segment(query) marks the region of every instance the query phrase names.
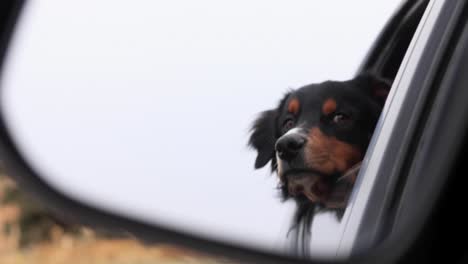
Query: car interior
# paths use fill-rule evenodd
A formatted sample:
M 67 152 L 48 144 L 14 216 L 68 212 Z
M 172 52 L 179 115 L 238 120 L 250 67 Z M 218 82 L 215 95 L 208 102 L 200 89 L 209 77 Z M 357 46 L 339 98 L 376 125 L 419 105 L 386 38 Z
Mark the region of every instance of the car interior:
M 409 45 L 418 26 L 422 16 L 429 2 L 428 0 L 420 0 L 416 1 L 408 1 L 401 5 L 400 10 L 396 12 L 394 16 L 385 27 L 371 49 L 371 51 L 365 59 L 358 72 L 364 72 L 369 71 L 378 73 L 379 76 L 392 80 L 394 79 Z

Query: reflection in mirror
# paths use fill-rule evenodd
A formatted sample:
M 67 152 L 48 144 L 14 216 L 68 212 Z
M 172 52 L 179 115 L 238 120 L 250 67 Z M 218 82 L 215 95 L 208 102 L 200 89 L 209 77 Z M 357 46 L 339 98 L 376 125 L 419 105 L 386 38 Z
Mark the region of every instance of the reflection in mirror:
M 249 144 L 254 147 L 258 153 L 255 163 L 255 168 L 262 168 L 270 161 L 272 170 L 279 176 L 279 188 L 284 200 L 291 198 L 296 201 L 297 207 L 293 220 L 293 230 L 297 249 L 303 254 L 307 253 L 308 245 L 301 242 L 310 240 L 309 226 L 317 212 L 328 211 L 336 214 L 337 220 L 341 220 L 363 158 L 391 86 L 390 81 L 382 79 L 370 74 L 362 74 L 350 81 L 330 81 L 303 86 L 284 95 L 277 108 L 265 111 L 255 121 Z
M 334 257 L 344 228 L 340 221 L 390 84 L 388 80 L 369 74 L 353 76 L 379 32 L 398 4 L 397 0 L 380 3 L 372 1 L 330 3 L 310 1 L 190 1 L 143 1 L 136 5 L 126 1 L 87 1 L 32 1 L 27 3 L 12 42 L 2 76 L 2 110 L 9 129 L 20 152 L 45 181 L 61 192 L 81 202 L 127 217 L 213 239 L 287 255 L 308 254 Z

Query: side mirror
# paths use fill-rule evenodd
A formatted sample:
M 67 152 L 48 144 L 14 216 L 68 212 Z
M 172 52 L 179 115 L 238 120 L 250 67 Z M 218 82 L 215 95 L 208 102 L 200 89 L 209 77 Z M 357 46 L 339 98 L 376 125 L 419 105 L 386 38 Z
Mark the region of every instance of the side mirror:
M 375 102 L 372 94 L 385 95 L 389 88 L 388 81 L 369 75 L 353 77 L 352 73 L 364 55 L 380 29 L 379 22 L 371 26 L 365 19 L 355 22 L 369 29 L 343 50 L 342 23 L 328 24 L 324 31 L 324 21 L 332 21 L 347 15 L 349 11 L 330 3 L 279 3 L 267 1 L 220 3 L 212 1 L 131 4 L 127 3 L 79 1 L 74 3 L 30 2 L 25 5 L 11 37 L 2 67 L 0 129 L 2 158 L 19 183 L 62 217 L 72 217 L 81 222 L 107 229 L 123 229 L 148 242 L 166 241 L 261 262 L 298 263 L 303 260 L 326 258 L 338 261 L 351 255 L 340 252 L 347 203 L 381 109 L 382 98 Z M 392 12 L 390 5 L 379 9 L 385 16 Z M 366 121 L 354 117 L 362 112 L 368 114 Z

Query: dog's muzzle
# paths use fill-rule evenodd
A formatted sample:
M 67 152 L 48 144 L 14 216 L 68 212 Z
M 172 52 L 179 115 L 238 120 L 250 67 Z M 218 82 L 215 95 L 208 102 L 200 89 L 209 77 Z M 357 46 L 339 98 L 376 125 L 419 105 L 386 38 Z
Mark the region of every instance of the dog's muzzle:
M 281 182 L 287 189 L 289 194 L 294 197 L 302 195 L 312 202 L 321 204 L 329 208 L 343 208 L 346 204 L 353 185 L 354 181 L 349 181 L 339 175 L 326 175 L 308 166 L 306 160 L 304 148 L 307 147 L 308 138 L 305 130 L 301 128 L 293 128 L 277 140 L 275 147 L 277 162 L 277 172 Z

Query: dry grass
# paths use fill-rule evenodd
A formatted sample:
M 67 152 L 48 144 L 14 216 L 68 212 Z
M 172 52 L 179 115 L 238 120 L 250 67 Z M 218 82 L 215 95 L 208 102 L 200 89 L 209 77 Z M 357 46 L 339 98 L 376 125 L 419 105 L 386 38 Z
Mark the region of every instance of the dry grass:
M 133 239 L 112 239 L 100 236 L 88 228 L 72 226 L 72 228 L 54 223 L 53 219 L 46 212 L 26 198 L 6 176 L 0 174 L 0 264 L 27 264 L 31 263 L 40 264 L 135 264 L 158 263 L 227 263 L 228 261 L 212 257 L 189 250 L 167 245 L 158 245 L 146 246 Z
M 59 242 L 52 242 L 38 244 L 28 249 L 7 251 L 0 254 L 0 263 L 9 264 L 27 264 L 31 263 L 44 264 L 93 264 L 105 264 L 109 263 L 120 264 L 130 264 L 137 263 L 141 264 L 152 263 L 218 263 L 221 261 L 208 257 L 195 254 L 191 254 L 181 249 L 167 246 L 160 246 L 146 247 L 133 240 L 117 240 L 95 239 L 87 241 L 78 241 L 72 238 L 67 238 Z

